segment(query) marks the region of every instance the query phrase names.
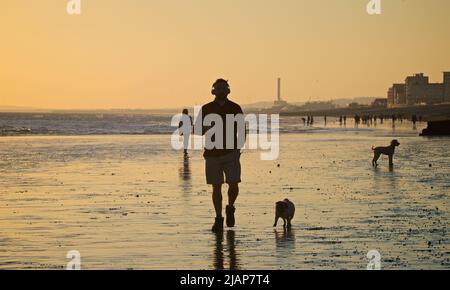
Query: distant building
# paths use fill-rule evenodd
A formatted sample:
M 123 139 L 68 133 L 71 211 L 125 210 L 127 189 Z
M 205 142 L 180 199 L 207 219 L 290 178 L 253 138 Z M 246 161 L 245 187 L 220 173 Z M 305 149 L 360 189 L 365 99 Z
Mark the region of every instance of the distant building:
M 307 102 L 301 106 L 300 105 L 299 109 L 307 111 L 324 110 L 329 110 L 336 109 L 336 105 L 331 101 L 317 101 L 315 102 Z
M 382 108 L 380 107 L 384 108 L 387 108 L 388 104 L 388 100 L 384 98 L 378 98 L 374 100 L 371 105 L 373 107 Z
M 349 104 L 348 107 L 348 108 L 355 109 L 367 107 L 367 105 L 360 104 L 357 102 L 353 102 Z
M 435 104 L 444 102 L 444 84 L 435 83 L 431 84 L 429 82 L 429 78 L 422 73 L 407 77 L 405 81 L 406 87 L 406 101 L 408 105 L 425 104 Z
M 443 83 L 429 83 L 429 77 L 422 73 L 407 77 L 404 84 L 395 84 L 389 89 L 387 101 L 389 107 L 409 106 L 423 104 L 437 104 L 445 102 L 450 102 L 450 72 L 444 72 Z
M 388 107 L 393 107 L 395 103 L 394 98 L 393 87 L 391 87 L 388 89 L 387 98 Z
M 444 72 L 444 102 L 450 102 L 450 72 Z
M 393 107 L 397 106 L 406 105 L 406 95 L 405 91 L 406 89 L 406 85 L 404 84 L 395 84 L 389 89 L 387 103 L 388 103 L 388 107 Z

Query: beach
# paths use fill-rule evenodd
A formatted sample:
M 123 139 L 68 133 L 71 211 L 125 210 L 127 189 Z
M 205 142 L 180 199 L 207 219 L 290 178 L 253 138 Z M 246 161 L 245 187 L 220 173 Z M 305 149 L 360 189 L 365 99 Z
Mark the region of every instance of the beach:
M 80 251 L 82 269 L 366 269 L 369 250 L 377 250 L 381 255 L 382 269 L 450 269 L 449 212 L 450 172 L 450 138 L 426 138 L 417 136 L 423 126 L 414 131 L 408 122 L 394 130 L 389 125 L 355 129 L 350 124 L 348 130 L 332 125 L 299 132 L 288 129 L 299 125 L 294 120 L 283 127 L 287 133 L 281 133 L 279 160 L 262 162 L 258 151 L 244 151 L 241 157 L 242 169 L 242 182 L 236 206 L 236 227 L 217 235 L 210 231 L 214 218 L 210 187 L 205 184 L 202 151 L 191 151 L 188 159 L 170 147 L 170 134 L 123 134 L 83 135 L 71 134 L 11 136 L 0 137 L 0 269 L 66 269 L 68 250 Z M 273 229 L 274 203 L 287 197 L 297 205 L 292 230 L 286 233 L 280 225 Z M 393 138 L 401 143 L 394 157 L 395 168 L 389 170 L 387 157 L 381 157 L 378 169 L 371 168 L 372 146 L 387 146 Z

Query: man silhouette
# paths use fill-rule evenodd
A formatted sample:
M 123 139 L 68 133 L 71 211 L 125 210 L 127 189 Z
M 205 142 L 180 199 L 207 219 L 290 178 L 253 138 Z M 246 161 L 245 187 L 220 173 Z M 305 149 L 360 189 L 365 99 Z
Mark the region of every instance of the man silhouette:
M 238 143 L 238 132 L 236 123 L 234 123 L 234 131 L 232 136 L 227 136 L 227 127 L 226 116 L 244 115 L 240 106 L 227 98 L 230 93 L 230 87 L 227 80 L 219 79 L 213 84 L 211 93 L 215 96 L 215 100 L 203 106 L 196 122 L 201 122 L 202 134 L 206 134 L 211 127 L 204 126 L 203 119 L 210 114 L 214 114 L 220 116 L 222 120 L 223 130 L 218 134 L 223 134 L 221 139 L 224 146 L 215 146 L 211 149 L 205 148 L 204 152 L 206 180 L 208 184 L 212 185 L 213 192 L 212 197 L 214 207 L 216 214 L 215 222 L 212 228 L 212 232 L 219 232 L 223 230 L 223 225 L 224 219 L 222 216 L 222 184 L 228 183 L 228 204 L 226 207 L 226 223 L 228 227 L 234 227 L 235 223 L 235 216 L 234 218 L 235 209 L 234 204 L 239 193 L 239 187 L 238 185 L 241 181 L 240 149 Z M 227 138 L 233 138 L 234 147 L 230 148 L 226 145 L 231 142 L 226 142 Z
M 188 153 L 187 148 L 188 150 L 189 144 L 190 136 L 192 129 L 192 117 L 190 116 L 189 115 L 188 109 L 183 109 L 182 114 L 183 117 L 181 121 L 179 123 L 179 128 L 181 128 L 186 124 L 183 124 L 183 118 L 187 122 L 189 121 L 189 131 L 185 130 L 185 132 L 182 132 L 180 133 L 183 137 L 184 153 L 185 157 Z M 186 118 L 187 116 L 188 118 L 188 119 Z

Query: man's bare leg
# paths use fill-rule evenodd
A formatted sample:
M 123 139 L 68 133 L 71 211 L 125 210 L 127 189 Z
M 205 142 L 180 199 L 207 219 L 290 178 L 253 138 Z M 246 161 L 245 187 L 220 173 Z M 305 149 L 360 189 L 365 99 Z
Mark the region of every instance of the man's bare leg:
M 218 232 L 223 231 L 223 227 L 222 206 L 222 196 L 221 189 L 222 185 L 220 184 L 216 184 L 218 185 L 213 185 L 213 191 L 212 198 L 214 207 L 216 214 L 215 222 L 212 228 L 212 231 L 217 233 Z
M 214 206 L 215 211 L 216 213 L 216 217 L 222 217 L 222 194 L 221 190 L 222 186 L 221 184 L 216 184 L 218 185 L 213 185 L 213 193 L 212 198 Z
M 237 183 L 235 184 L 229 184 L 228 195 L 228 205 L 233 206 L 238 196 L 239 192 L 239 188 Z
M 227 218 L 226 223 L 228 227 L 234 227 L 235 223 L 235 216 L 234 218 L 235 209 L 234 204 L 238 196 L 239 192 L 239 188 L 237 183 L 233 183 L 235 184 L 229 184 L 228 195 L 228 204 L 226 208 L 226 214 Z

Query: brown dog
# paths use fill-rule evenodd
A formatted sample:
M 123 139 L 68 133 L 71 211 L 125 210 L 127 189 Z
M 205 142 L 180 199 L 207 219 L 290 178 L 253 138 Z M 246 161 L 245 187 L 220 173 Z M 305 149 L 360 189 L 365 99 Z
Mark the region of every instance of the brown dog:
M 293 203 L 287 199 L 282 200 L 284 201 L 280 201 L 276 203 L 275 212 L 275 220 L 274 227 L 276 227 L 279 218 L 282 218 L 284 222 L 283 227 L 286 227 L 291 228 L 291 220 L 293 219 L 295 212 L 295 207 Z
M 392 140 L 390 146 L 384 147 L 372 147 L 373 153 L 374 151 L 374 157 L 372 161 L 372 165 L 376 168 L 379 164 L 377 162 L 381 155 L 388 155 L 389 157 L 389 165 L 393 167 L 393 156 L 395 152 L 395 147 L 397 147 L 401 144 L 396 140 Z

